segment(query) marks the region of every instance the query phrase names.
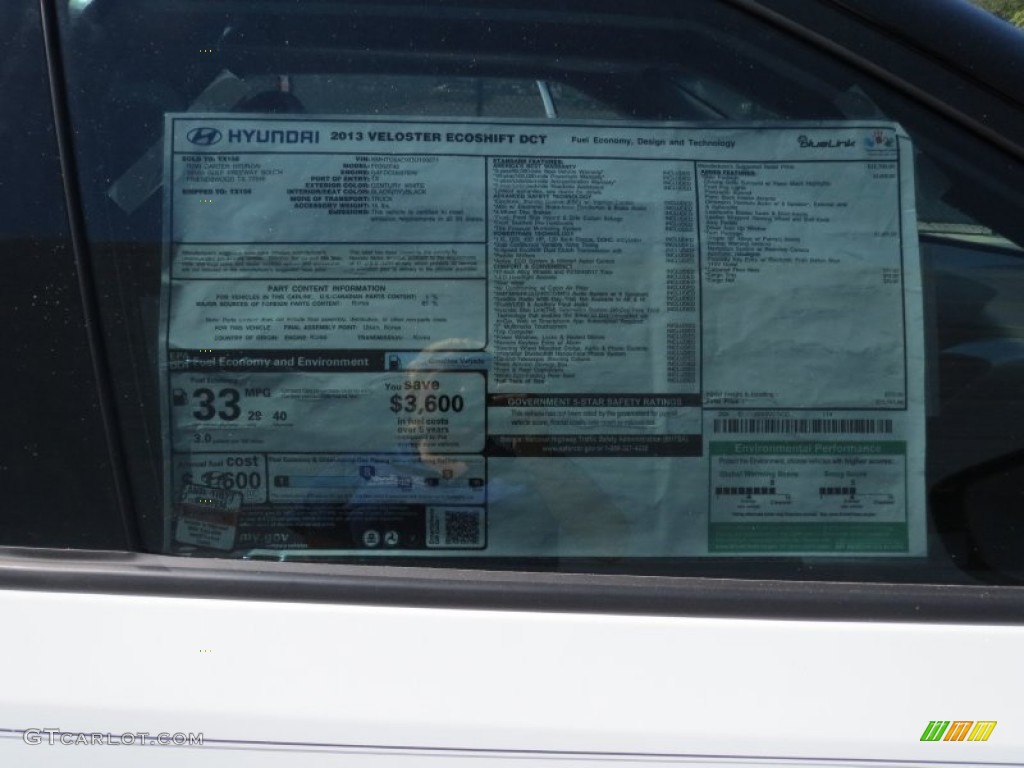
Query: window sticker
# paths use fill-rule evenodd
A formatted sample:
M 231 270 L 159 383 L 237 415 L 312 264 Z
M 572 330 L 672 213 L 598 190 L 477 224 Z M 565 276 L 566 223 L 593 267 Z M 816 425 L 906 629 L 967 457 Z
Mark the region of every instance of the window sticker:
M 161 341 L 168 550 L 284 558 L 291 555 L 604 556 L 924 555 L 925 549 L 923 329 L 911 144 L 899 126 L 883 122 L 712 124 L 291 117 L 183 113 L 167 115 L 164 169 L 165 230 Z

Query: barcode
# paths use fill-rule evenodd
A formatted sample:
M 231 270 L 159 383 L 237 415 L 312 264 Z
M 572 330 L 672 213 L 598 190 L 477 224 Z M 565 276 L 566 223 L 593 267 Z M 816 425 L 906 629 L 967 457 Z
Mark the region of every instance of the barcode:
M 446 546 L 479 546 L 482 542 L 481 515 L 479 510 L 459 510 L 449 509 L 444 511 L 444 520 L 445 542 Z
M 713 429 L 714 433 L 775 434 L 891 434 L 893 430 L 893 419 L 854 418 L 824 419 L 774 419 L 728 418 L 713 420 Z

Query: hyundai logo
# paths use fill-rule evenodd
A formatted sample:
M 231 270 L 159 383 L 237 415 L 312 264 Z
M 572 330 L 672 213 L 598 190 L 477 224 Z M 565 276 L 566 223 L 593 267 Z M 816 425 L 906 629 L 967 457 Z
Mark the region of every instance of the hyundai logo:
M 218 143 L 222 137 L 221 131 L 215 128 L 207 127 L 199 127 L 191 130 L 186 134 L 186 138 L 190 143 L 201 146 L 209 146 Z

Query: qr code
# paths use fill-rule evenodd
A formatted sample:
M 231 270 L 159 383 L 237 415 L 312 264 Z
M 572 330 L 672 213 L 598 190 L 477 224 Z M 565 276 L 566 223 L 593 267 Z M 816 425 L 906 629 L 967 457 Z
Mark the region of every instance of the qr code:
M 442 507 L 434 507 L 429 510 L 428 523 L 428 546 L 443 548 L 482 548 L 484 544 L 484 517 L 482 508 Z

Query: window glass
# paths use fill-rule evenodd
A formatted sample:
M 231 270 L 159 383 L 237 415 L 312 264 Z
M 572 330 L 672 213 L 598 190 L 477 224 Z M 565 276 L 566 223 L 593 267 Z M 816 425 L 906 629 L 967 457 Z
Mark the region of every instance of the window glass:
M 14 1 L 0 5 L 0 88 L 8 106 L 0 116 L 0 305 L 3 309 L 3 370 L 0 380 L 3 426 L 0 436 L 0 545 L 113 549 L 128 546 L 113 487 L 113 475 L 95 387 L 96 380 L 83 323 L 84 313 L 69 230 L 54 132 L 38 3 Z
M 111 357 L 122 395 L 119 418 L 147 549 L 179 555 L 727 575 L 949 581 L 1006 576 L 1016 550 L 985 502 L 1018 486 L 988 477 L 1022 446 L 1010 425 L 1021 407 L 1020 168 L 968 133 L 858 71 L 723 3 L 568 6 L 500 5 L 125 3 L 97 0 L 64 8 L 62 35 L 83 200 Z M 998 567 L 988 567 L 986 538 L 999 540 Z

